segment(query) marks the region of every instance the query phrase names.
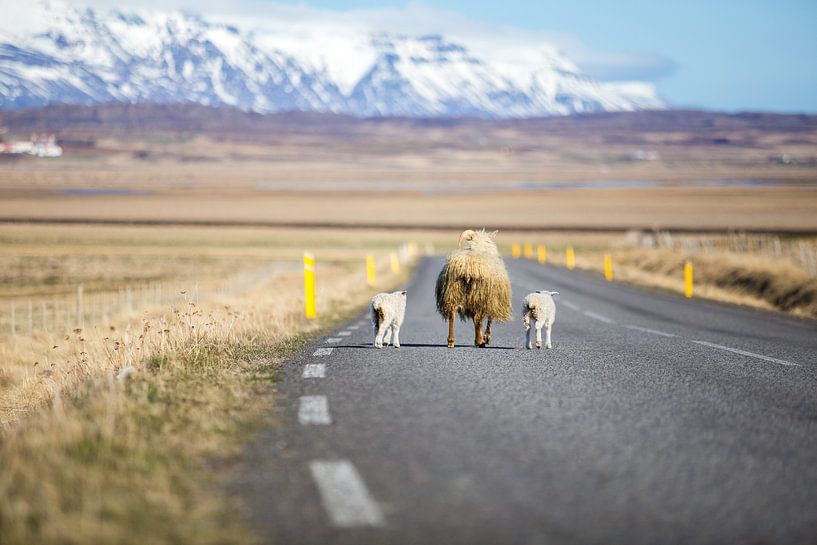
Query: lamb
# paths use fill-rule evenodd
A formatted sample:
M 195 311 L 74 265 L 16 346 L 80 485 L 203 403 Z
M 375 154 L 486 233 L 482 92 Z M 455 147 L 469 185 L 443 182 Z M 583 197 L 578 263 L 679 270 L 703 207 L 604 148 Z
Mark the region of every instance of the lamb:
M 506 321 L 512 319 L 511 291 L 510 281 L 503 261 L 496 246 L 495 240 L 496 232 L 466 230 L 460 236 L 457 250 L 451 253 L 438 277 L 436 285 L 436 304 L 438 312 L 448 321 L 449 328 L 447 341 L 449 348 L 454 348 L 454 319 L 457 313 L 462 320 L 473 319 L 475 331 L 475 346 L 484 347 L 491 342 L 491 325 L 493 320 Z M 484 335 L 482 331 L 482 320 L 488 320 Z
M 383 347 L 384 341 L 387 347 L 393 336 L 393 347 L 400 348 L 399 331 L 404 319 L 407 297 L 407 291 L 399 291 L 391 293 L 380 293 L 374 296 L 371 302 L 372 320 L 374 331 L 374 346 L 379 349 Z
M 545 346 L 548 350 L 552 348 L 551 335 L 552 328 L 556 315 L 556 308 L 553 296 L 559 293 L 555 291 L 540 290 L 526 296 L 523 305 L 523 321 L 526 332 L 526 345 L 527 349 L 532 349 L 531 338 L 531 320 L 533 320 L 536 331 L 536 348 L 541 350 L 542 342 L 541 330 L 544 325 L 546 332 Z

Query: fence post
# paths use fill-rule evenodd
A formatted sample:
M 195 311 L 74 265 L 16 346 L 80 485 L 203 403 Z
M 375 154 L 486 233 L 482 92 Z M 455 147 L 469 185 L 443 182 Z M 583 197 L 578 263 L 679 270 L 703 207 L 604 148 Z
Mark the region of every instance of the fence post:
M 28 320 L 28 335 L 31 336 L 33 335 L 33 304 L 31 299 L 28 299 L 28 303 L 27 308 L 28 312 L 27 316 Z
M 545 264 L 547 259 L 547 250 L 545 246 L 543 245 L 539 245 L 537 249 L 537 254 L 538 262 L 541 264 Z
M 312 319 L 317 317 L 316 309 L 315 284 L 315 259 L 313 255 L 305 252 L 303 257 L 304 273 L 305 310 L 305 318 Z
M 525 243 L 524 246 L 524 257 L 529 260 L 532 259 L 533 253 L 533 247 L 531 243 Z
M 82 328 L 83 326 L 83 287 L 81 284 L 77 286 L 76 297 L 76 313 L 77 327 Z
M 512 245 L 512 255 L 513 259 L 519 259 L 521 254 L 521 248 L 519 244 L 515 243 L 513 244 Z
M 400 271 L 400 261 L 398 257 L 397 253 L 393 252 L 390 254 L 390 258 L 391 272 L 394 274 L 398 274 Z
M 604 274 L 606 281 L 613 281 L 612 259 L 610 254 L 605 254 L 604 259 Z
M 376 280 L 375 261 L 373 255 L 367 255 L 366 260 L 366 272 L 367 282 L 370 287 L 374 287 Z
M 686 261 L 684 268 L 685 286 L 685 297 L 690 298 L 693 296 L 693 267 L 691 261 Z
M 568 246 L 566 250 L 566 266 L 569 270 L 573 270 L 575 267 L 575 254 L 574 250 L 572 246 Z

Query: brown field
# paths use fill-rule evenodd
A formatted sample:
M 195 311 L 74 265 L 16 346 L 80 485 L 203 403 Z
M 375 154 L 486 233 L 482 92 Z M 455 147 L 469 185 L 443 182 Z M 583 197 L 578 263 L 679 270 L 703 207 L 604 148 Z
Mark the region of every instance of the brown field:
M 627 229 L 631 228 L 817 231 L 817 116 L 730 115 L 701 112 L 651 112 L 513 121 L 447 120 L 371 120 L 303 114 L 261 116 L 195 107 L 145 106 L 61 107 L 0 115 L 8 137 L 39 131 L 56 132 L 66 150 L 62 159 L 0 158 L 0 219 L 22 219 L 256 223 L 263 224 L 466 227 Z

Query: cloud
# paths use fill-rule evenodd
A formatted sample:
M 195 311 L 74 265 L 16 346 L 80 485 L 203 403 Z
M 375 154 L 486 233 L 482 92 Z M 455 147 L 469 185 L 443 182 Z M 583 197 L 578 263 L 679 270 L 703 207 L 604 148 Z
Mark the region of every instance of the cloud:
M 199 13 L 210 19 L 247 29 L 271 43 L 299 36 L 323 41 L 324 45 L 339 33 L 344 34 L 347 44 L 349 35 L 363 36 L 372 32 L 385 32 L 412 35 L 440 34 L 452 41 L 463 43 L 478 56 L 511 70 L 515 65 L 528 67 L 542 58 L 542 52 L 560 51 L 588 75 L 601 81 L 655 80 L 673 73 L 677 67 L 675 61 L 656 54 L 605 51 L 591 48 L 582 43 L 579 37 L 553 30 L 534 31 L 479 22 L 462 13 L 436 8 L 421 2 L 412 2 L 403 7 L 387 7 L 339 11 L 319 8 L 305 4 L 289 4 L 259 0 L 238 0 L 228 3 L 217 0 L 141 0 L 138 8 L 165 11 L 176 9 Z M 41 23 L 36 16 L 36 3 L 1 0 L 7 26 L 0 22 L 0 30 L 11 32 L 27 31 Z M 75 2 L 68 0 L 69 5 L 107 9 L 122 9 L 119 0 L 91 0 Z M 338 58 L 353 51 L 337 52 Z

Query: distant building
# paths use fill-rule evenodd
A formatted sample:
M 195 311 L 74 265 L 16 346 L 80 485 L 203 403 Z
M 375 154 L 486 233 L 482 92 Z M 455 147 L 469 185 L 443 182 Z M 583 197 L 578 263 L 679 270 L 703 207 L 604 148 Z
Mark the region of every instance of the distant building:
M 39 157 L 59 157 L 63 154 L 63 150 L 56 142 L 55 134 L 49 135 L 32 135 L 31 141 L 22 141 L 0 142 L 0 154 L 27 154 Z

